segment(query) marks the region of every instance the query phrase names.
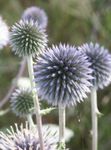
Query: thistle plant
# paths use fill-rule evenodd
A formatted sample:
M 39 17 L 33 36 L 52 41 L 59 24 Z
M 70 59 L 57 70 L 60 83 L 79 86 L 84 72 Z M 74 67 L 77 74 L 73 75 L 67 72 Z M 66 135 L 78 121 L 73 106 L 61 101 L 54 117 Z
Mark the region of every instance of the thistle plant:
M 38 134 L 37 130 L 33 128 L 33 130 L 29 128 L 27 122 L 24 129 L 23 124 L 21 124 L 20 128 L 16 123 L 15 126 L 15 130 L 11 125 L 10 129 L 7 129 L 7 133 L 6 134 L 2 132 L 0 132 L 0 148 L 3 150 L 40 150 L 40 143 Z M 55 133 L 51 133 L 49 129 L 43 131 L 44 135 L 44 144 L 45 150 L 57 150 L 56 134 Z
M 35 110 L 36 114 L 36 119 L 38 131 L 39 136 L 40 140 L 40 144 L 41 150 L 44 150 L 43 134 L 42 131 L 42 122 L 40 112 L 40 108 L 37 93 L 36 95 L 35 83 L 33 82 L 34 78 L 33 74 L 33 61 L 32 56 L 33 56 L 40 52 L 44 50 L 46 45 L 47 45 L 47 37 L 44 30 L 39 27 L 37 22 L 32 21 L 34 20 L 27 21 L 29 20 L 21 20 L 13 26 L 10 34 L 10 38 L 12 49 L 18 56 L 26 57 L 27 59 L 28 68 L 29 76 L 31 83 L 32 90 L 33 94 Z
M 59 139 L 59 126 L 55 124 L 44 124 L 43 126 L 43 130 L 44 128 L 45 130 L 49 128 L 50 130 L 56 133 L 57 139 L 56 139 L 58 143 Z M 73 130 L 69 129 L 70 128 L 65 128 L 65 140 L 66 142 L 70 142 L 70 140 L 73 136 L 74 138 L 74 134 Z
M 22 117 L 27 117 L 28 123 L 25 124 L 25 128 L 23 125 L 19 126 L 17 124 L 9 129 L 7 129 L 7 133 L 0 132 L 0 149 L 5 150 L 66 150 L 65 142 L 67 134 L 65 134 L 67 131 L 65 127 L 66 121 L 66 113 L 65 111 L 66 107 L 76 106 L 79 103 L 83 101 L 87 97 L 87 93 L 91 91 L 92 129 L 92 150 L 98 150 L 98 115 L 100 115 L 97 104 L 97 90 L 102 89 L 106 86 L 111 82 L 111 55 L 105 47 L 101 47 L 98 43 L 94 44 L 93 43 L 85 44 L 77 48 L 75 46 L 71 46 L 67 44 L 52 45 L 52 47 L 48 48 L 47 45 L 48 40 L 45 31 L 48 22 L 48 18 L 44 10 L 38 7 L 33 6 L 26 9 L 21 16 L 21 20 L 13 25 L 11 29 L 10 36 L 9 34 L 8 27 L 0 16 L 0 50 L 4 46 L 8 44 L 9 40 L 12 48 L 13 52 L 20 57 L 23 57 L 23 60 L 27 60 L 28 71 L 30 80 L 29 84 L 28 79 L 24 78 L 20 79 L 22 73 L 25 66 L 21 68 L 16 78 L 17 83 L 12 86 L 8 93 L 3 100 L 2 107 L 6 102 L 12 93 L 10 100 L 12 110 L 17 116 Z M 42 126 L 42 115 L 46 115 L 57 107 L 59 111 L 59 127 L 54 125 L 47 125 Z M 40 105 L 38 95 L 41 100 L 46 102 L 50 104 L 55 107 L 46 108 L 40 111 Z M 55 127 L 59 132 L 59 136 L 51 133 L 47 127 L 48 126 L 54 131 Z M 36 114 L 36 125 L 35 125 L 31 116 Z M 4 110 L 6 111 L 1 111 L 1 115 L 7 113 L 9 109 Z M 72 137 L 74 133 L 70 132 L 70 137 Z M 57 144 L 59 138 L 59 146 Z M 15 90 L 13 93 L 13 88 Z M 33 59 L 35 60 L 33 63 Z
M 4 45 L 5 46 L 8 44 L 9 40 L 9 32 L 7 24 L 5 23 L 1 16 L 0 17 L 0 49 L 2 49 Z
M 95 44 L 91 43 L 87 44 L 88 43 L 84 44 L 80 47 L 78 49 L 86 54 L 88 58 L 88 60 L 91 64 L 91 66 L 90 66 L 93 70 L 92 74 L 93 78 L 93 80 L 91 80 L 91 82 L 93 85 L 91 92 L 91 100 L 92 118 L 92 150 L 97 150 L 98 148 L 98 115 L 100 115 L 99 110 L 98 112 L 97 101 L 97 89 L 102 89 L 106 86 L 111 82 L 111 55 L 108 51 L 108 50 L 103 47 L 102 47 L 97 43 Z
M 12 110 L 17 116 L 22 117 L 27 117 L 27 118 L 29 122 L 30 126 L 34 126 L 33 121 L 31 115 L 33 112 L 34 114 L 34 108 L 33 95 L 31 90 L 29 89 L 16 89 L 12 95 L 10 99 L 11 107 Z
M 15 24 L 12 28 L 10 36 L 10 40 L 12 48 L 12 51 L 16 54 L 21 57 L 26 56 L 33 55 L 33 56 L 41 51 L 45 49 L 47 41 L 47 37 L 45 33 L 45 30 L 40 28 L 38 25 L 38 22 L 33 22 L 33 20 L 27 21 L 28 20 L 24 21 L 26 20 L 21 20 L 17 23 L 15 23 Z
M 34 22 L 38 22 L 38 25 L 42 28 L 46 28 L 48 23 L 48 18 L 44 10 L 38 7 L 33 6 L 28 8 L 23 12 L 22 19 L 25 20 L 29 20 L 27 21 L 33 20 Z
M 32 119 L 32 115 L 35 114 L 34 108 L 33 95 L 32 91 L 30 89 L 26 88 L 21 88 L 21 86 L 18 90 L 18 88 L 13 92 L 11 97 L 10 100 L 11 109 L 16 116 L 22 117 L 25 118 L 26 116 L 29 122 L 30 126 L 33 126 L 31 127 L 35 126 Z M 51 108 L 47 108 L 40 110 L 40 114 L 43 115 L 45 115 L 49 113 L 56 108 L 52 107 Z
M 44 53 L 40 54 L 34 67 L 35 71 L 34 71 L 36 86 L 38 92 L 40 97 L 42 99 L 55 106 L 59 106 L 59 124 L 60 128 L 59 133 L 60 133 L 59 138 L 60 143 L 66 144 L 65 143 L 64 137 L 65 127 L 65 107 L 68 106 L 75 105 L 79 102 L 83 101 L 83 98 L 86 98 L 86 93 L 90 91 L 89 88 L 91 84 L 89 80 L 92 79 L 91 72 L 92 74 L 92 69 L 89 68 L 90 64 L 87 60 L 87 57 L 84 55 L 73 46 L 59 44 L 58 46 L 52 46 L 52 48 L 48 48 Z
M 16 89 L 12 95 L 10 100 L 11 104 L 12 111 L 16 114 L 16 115 L 21 117 L 26 116 L 31 113 L 33 113 L 33 109 L 34 105 L 33 100 L 33 95 L 31 90 L 29 89 L 21 89 L 23 90 L 19 89 Z

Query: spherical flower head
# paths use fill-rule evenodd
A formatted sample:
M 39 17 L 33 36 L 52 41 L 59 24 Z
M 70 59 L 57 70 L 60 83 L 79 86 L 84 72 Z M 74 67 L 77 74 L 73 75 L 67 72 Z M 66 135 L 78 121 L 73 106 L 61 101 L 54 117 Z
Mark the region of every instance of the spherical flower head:
M 25 20 L 31 21 L 30 20 L 32 19 L 35 23 L 37 21 L 39 26 L 42 28 L 46 28 L 48 23 L 48 18 L 44 10 L 38 7 L 33 6 L 28 8 L 24 11 L 24 12 L 22 16 L 22 19 Z
M 89 74 L 93 71 L 89 68 L 90 64 L 87 60 L 86 56 L 82 54 L 74 47 L 72 46 L 59 44 L 58 46 L 52 46 L 52 48 L 48 48 L 48 50 L 41 54 L 38 59 L 37 62 L 34 67 L 35 75 L 35 80 L 38 93 L 41 98 L 45 100 L 49 103 L 56 106 L 56 105 L 67 106 L 73 105 L 77 103 L 78 102 L 83 101 L 83 98 L 86 98 L 86 92 L 90 92 L 89 88 L 91 85 L 89 81 L 88 80 L 92 79 L 92 76 Z
M 98 88 L 102 89 L 106 86 L 111 82 L 111 55 L 108 51 L 108 50 L 103 47 L 101 47 L 98 43 L 94 44 L 92 42 L 88 44 L 87 43 L 82 45 L 83 46 L 79 47 L 79 50 L 83 51 L 87 56 L 88 57 L 88 61 L 91 63 L 91 67 L 93 70 L 92 76 L 95 78 L 92 80 L 93 85 L 98 89 Z
M 44 124 L 43 126 L 43 130 L 44 129 L 48 130 L 46 129 L 48 128 L 52 131 L 56 133 L 57 137 L 56 141 L 57 140 L 58 143 L 59 139 L 59 126 L 55 124 Z M 70 140 L 74 135 L 74 131 L 68 128 L 65 128 L 65 141 L 67 142 L 71 141 Z
M 47 37 L 45 33 L 45 30 L 40 28 L 37 23 L 36 21 L 34 24 L 33 20 L 28 21 L 22 20 L 21 20 L 13 26 L 10 34 L 10 38 L 12 49 L 15 53 L 16 54 L 21 57 L 22 56 L 35 55 L 36 53 L 41 51 L 44 50 L 47 44 Z
M 35 129 L 29 129 L 28 125 L 26 123 L 26 127 L 24 128 L 22 124 L 20 127 L 20 129 L 16 123 L 15 125 L 15 132 L 13 127 L 10 128 L 10 131 L 8 128 L 7 132 L 8 130 L 7 134 L 5 134 L 2 132 L 0 132 L 0 146 L 1 150 L 40 150 L 40 145 L 37 129 L 33 128 Z M 49 129 L 43 131 L 44 144 L 45 150 L 57 150 L 56 135 L 55 133 L 51 133 Z
M 11 98 L 10 101 L 12 110 L 17 116 L 24 117 L 28 115 L 29 114 L 33 113 L 34 109 L 33 95 L 31 90 L 29 89 L 16 89 L 14 93 L 13 93 Z
M 2 17 L 0 17 L 0 49 L 2 49 L 4 45 L 5 46 L 8 44 L 9 40 L 9 32 L 7 24 L 3 21 Z

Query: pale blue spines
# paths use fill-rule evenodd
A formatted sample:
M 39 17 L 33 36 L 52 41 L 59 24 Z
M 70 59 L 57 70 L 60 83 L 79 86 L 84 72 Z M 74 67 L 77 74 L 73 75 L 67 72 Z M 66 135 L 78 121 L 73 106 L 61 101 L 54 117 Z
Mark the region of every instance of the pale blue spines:
M 108 50 L 101 46 L 97 43 L 95 43 L 95 44 L 91 42 L 92 43 L 87 44 L 89 43 L 84 44 L 80 47 L 78 49 L 86 54 L 88 58 L 88 60 L 91 64 L 91 67 L 93 70 L 92 76 L 94 77 L 93 81 L 93 85 L 97 88 L 103 89 L 106 86 L 111 82 L 111 55 L 108 51 Z
M 78 102 L 83 101 L 83 98 L 86 98 L 86 93 L 90 91 L 89 88 L 92 84 L 88 81 L 93 78 L 91 77 L 92 69 L 89 68 L 90 64 L 87 60 L 87 57 L 76 49 L 76 48 L 72 46 L 59 44 L 58 46 L 52 46 L 52 48 L 49 48 L 41 54 L 38 58 L 36 63 L 34 67 L 35 73 L 35 78 L 36 86 L 39 96 L 41 96 L 41 99 L 45 100 L 49 103 L 53 105 L 62 105 L 67 106 L 74 105 Z
M 27 123 L 26 124 L 24 128 L 22 123 L 20 127 L 16 124 L 15 123 L 15 127 L 12 127 L 11 125 L 10 129 L 7 129 L 7 133 L 6 134 L 2 132 L 0 132 L 0 148 L 3 150 L 40 150 L 40 144 L 37 130 L 36 128 L 30 129 Z M 56 138 L 57 138 L 55 133 L 52 133 L 48 128 L 47 130 L 43 130 L 44 136 L 44 146 L 45 150 L 57 150 L 57 143 Z
M 34 22 L 38 22 L 38 25 L 42 28 L 46 28 L 48 23 L 48 18 L 44 10 L 38 7 L 33 6 L 28 8 L 23 12 L 22 19 L 25 20 L 29 20 L 27 21 L 33 20 Z
M 22 56 L 34 55 L 45 49 L 45 48 L 47 45 L 47 35 L 45 34 L 45 30 L 40 28 L 41 27 L 39 27 L 37 22 L 34 23 L 33 20 L 28 21 L 26 20 L 20 20 L 17 24 L 16 22 L 14 26 L 13 24 L 10 34 L 10 40 L 12 48 L 12 51 L 16 52 L 14 53 L 21 57 Z
M 31 90 L 29 89 L 16 89 L 12 95 L 10 99 L 11 108 L 14 113 L 18 116 L 22 117 L 26 117 L 28 115 L 33 113 L 34 112 L 34 108 L 33 95 Z

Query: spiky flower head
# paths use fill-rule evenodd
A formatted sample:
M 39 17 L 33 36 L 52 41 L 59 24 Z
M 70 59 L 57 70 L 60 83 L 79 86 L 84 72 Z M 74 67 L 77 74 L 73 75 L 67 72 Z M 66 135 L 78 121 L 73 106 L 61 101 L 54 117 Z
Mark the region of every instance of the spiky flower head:
M 35 80 L 38 93 L 41 97 L 41 99 L 43 99 L 53 105 L 62 105 L 66 106 L 73 105 L 83 100 L 83 98 L 86 98 L 86 92 L 89 92 L 89 86 L 91 86 L 90 82 L 88 80 L 92 78 L 90 74 L 92 71 L 89 67 L 90 63 L 87 60 L 85 55 L 81 54 L 76 48 L 72 46 L 59 44 L 58 46 L 52 46 L 52 48 L 48 48 L 48 50 L 41 54 L 38 59 L 37 62 L 34 67 L 35 73 Z
M 52 131 L 56 133 L 57 137 L 57 141 L 59 141 L 59 126 L 55 124 L 44 124 L 43 127 L 43 129 L 47 129 L 48 128 Z M 68 128 L 65 128 L 65 141 L 67 142 L 71 141 L 70 140 L 74 135 L 74 131 Z
M 11 104 L 12 111 L 18 116 L 23 117 L 27 116 L 29 114 L 33 113 L 34 109 L 33 95 L 31 90 L 29 89 L 16 89 L 14 93 L 12 95 L 10 100 Z
M 10 34 L 10 38 L 12 49 L 15 53 L 16 54 L 19 56 L 35 55 L 36 53 L 41 51 L 44 50 L 47 44 L 47 35 L 45 33 L 44 29 L 42 29 L 39 27 L 37 22 L 33 22 L 33 20 L 28 21 L 26 20 L 21 20 L 13 26 Z
M 20 129 L 16 123 L 15 125 L 15 132 L 13 127 L 11 127 L 11 128 L 6 131 L 8 131 L 7 134 L 3 133 L 4 132 L 0 132 L 0 146 L 1 150 L 40 150 L 40 144 L 37 130 L 35 129 L 29 129 L 28 125 L 26 123 L 26 127 L 24 128 L 22 124 L 20 127 Z M 49 129 L 43 131 L 44 144 L 45 150 L 57 150 L 57 146 L 56 137 L 55 133 L 51 133 Z
M 22 19 L 25 20 L 29 20 L 30 22 L 31 18 L 35 23 L 37 21 L 39 26 L 43 28 L 46 28 L 47 27 L 48 19 L 48 18 L 44 10 L 38 7 L 33 6 L 28 8 L 27 8 L 24 12 L 22 16 Z
M 8 44 L 9 40 L 9 32 L 7 24 L 3 21 L 2 17 L 0 17 L 0 49 L 2 49 L 4 45 L 5 46 Z
M 95 78 L 92 80 L 93 85 L 97 88 L 103 89 L 105 85 L 106 87 L 111 81 L 111 55 L 108 51 L 108 50 L 103 47 L 102 47 L 97 43 L 93 44 L 91 41 L 91 43 L 87 44 L 89 43 L 83 44 L 80 48 L 79 46 L 79 50 L 83 51 L 87 56 L 88 58 L 88 60 L 91 64 L 91 66 L 90 66 L 93 70 L 92 76 Z

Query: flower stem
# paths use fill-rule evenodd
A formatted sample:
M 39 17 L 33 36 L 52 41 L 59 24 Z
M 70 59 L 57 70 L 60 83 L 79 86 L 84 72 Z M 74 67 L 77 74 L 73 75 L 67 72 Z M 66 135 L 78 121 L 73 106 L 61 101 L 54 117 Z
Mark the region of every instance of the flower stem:
M 59 106 L 59 146 L 60 146 L 62 150 L 65 150 L 65 107 Z
M 92 150 L 97 150 L 98 148 L 98 115 L 97 111 L 98 113 L 97 100 L 97 93 L 96 88 L 92 88 L 91 93 L 91 103 L 92 117 Z
M 44 143 L 43 139 L 42 126 L 42 121 L 40 113 L 40 107 L 38 98 L 35 88 L 35 82 L 33 81 L 34 79 L 33 65 L 32 56 L 30 55 L 31 56 L 27 56 L 27 58 L 28 70 L 31 83 L 34 100 L 34 103 L 36 115 L 36 120 L 38 132 L 39 137 L 40 141 L 40 149 L 43 150 L 44 150 Z
M 32 117 L 32 115 L 30 113 L 28 116 L 27 114 L 27 119 L 29 123 L 30 128 L 31 128 L 35 127 Z

